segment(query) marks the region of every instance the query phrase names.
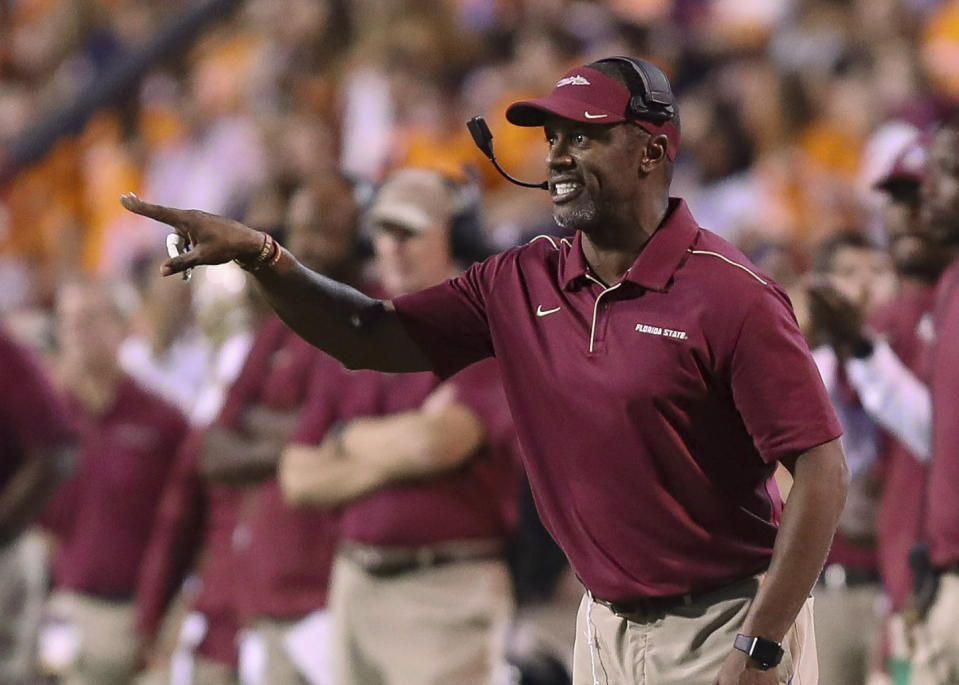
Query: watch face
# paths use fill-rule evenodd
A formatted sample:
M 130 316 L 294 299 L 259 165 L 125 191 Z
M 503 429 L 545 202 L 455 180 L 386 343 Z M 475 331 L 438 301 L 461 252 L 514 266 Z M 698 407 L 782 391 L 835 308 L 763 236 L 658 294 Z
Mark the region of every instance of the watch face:
M 779 665 L 784 653 L 780 644 L 772 640 L 739 634 L 734 641 L 734 646 L 747 654 L 754 666 L 762 670 L 767 670 Z
M 756 662 L 758 666 L 764 670 L 777 666 L 780 662 L 784 652 L 780 645 L 773 641 L 760 638 L 756 638 L 750 652 L 750 657 Z

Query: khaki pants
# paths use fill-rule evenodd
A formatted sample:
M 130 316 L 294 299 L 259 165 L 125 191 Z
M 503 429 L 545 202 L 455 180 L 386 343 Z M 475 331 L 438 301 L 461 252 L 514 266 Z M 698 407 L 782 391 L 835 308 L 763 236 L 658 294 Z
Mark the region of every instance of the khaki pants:
M 816 605 L 815 626 L 820 673 L 824 683 L 840 683 L 844 685 L 864 685 L 867 681 L 872 666 L 875 660 L 883 626 L 881 602 L 881 588 L 876 584 L 865 584 L 857 587 L 829 588 L 819 585 L 814 592 Z
M 750 579 L 719 590 L 690 605 L 655 615 L 623 617 L 585 595 L 582 600 L 577 619 L 577 634 L 574 652 L 573 685 L 713 685 L 723 663 L 733 648 L 733 643 L 758 587 L 758 579 Z M 783 641 L 785 654 L 778 670 L 780 684 L 816 685 L 818 678 L 812 609 L 813 600 L 809 597 Z
M 941 578 L 937 596 L 924 621 L 915 627 L 914 634 L 915 647 L 910 685 L 953 685 L 959 683 L 959 574 L 953 572 L 944 574 Z
M 284 644 L 285 633 L 296 624 L 296 621 L 283 621 L 260 618 L 254 625 L 252 631 L 261 642 L 263 650 L 263 662 L 258 681 L 266 685 L 311 685 L 300 672 L 291 659 Z
M 503 667 L 505 635 L 513 607 L 511 584 L 505 563 L 498 560 L 459 562 L 410 572 L 387 578 L 377 578 L 340 554 L 334 562 L 331 585 L 331 655 L 336 685 L 490 685 Z
M 0 683 L 7 685 L 17 685 L 35 682 L 35 653 L 37 637 L 46 589 L 45 550 L 41 539 L 28 535 L 24 535 L 0 548 Z
M 236 685 L 237 681 L 235 673 L 230 666 L 195 655 L 193 660 L 190 678 L 188 682 L 182 682 L 174 681 L 169 669 L 163 668 L 144 674 L 135 680 L 136 685 Z
M 122 602 L 106 601 L 78 594 L 58 592 L 50 599 L 50 613 L 74 625 L 79 631 L 79 652 L 75 662 L 64 672 L 61 685 L 128 685 L 133 676 L 138 646 L 134 625 L 134 608 L 132 602 Z
M 521 658 L 537 654 L 547 654 L 561 663 L 568 672 L 572 672 L 573 652 L 571 648 L 574 643 L 576 634 L 576 615 L 584 590 L 583 586 L 573 573 L 571 569 L 567 569 L 559 580 L 554 593 L 548 600 L 520 607 L 515 615 L 509 639 L 510 655 Z

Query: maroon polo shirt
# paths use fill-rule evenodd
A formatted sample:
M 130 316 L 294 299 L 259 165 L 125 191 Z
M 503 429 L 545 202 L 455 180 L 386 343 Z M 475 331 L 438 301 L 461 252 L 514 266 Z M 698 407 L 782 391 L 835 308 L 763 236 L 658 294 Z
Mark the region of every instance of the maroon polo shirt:
M 329 571 L 337 540 L 338 518 L 330 511 L 295 509 L 284 503 L 277 480 L 271 479 L 256 488 L 242 524 L 249 537 L 243 591 L 240 596 L 242 620 L 246 621 L 262 616 L 281 619 L 297 618 L 326 605 Z M 340 364 L 287 329 L 268 360 L 269 368 L 256 395 L 256 402 L 268 408 L 302 412 L 315 386 L 331 381 L 344 373 Z M 319 442 L 329 423 L 318 415 L 316 422 L 308 429 L 301 428 L 293 438 L 302 441 Z
M 430 357 L 438 373 L 446 376 L 484 357 L 496 355 L 522 448 L 529 480 L 543 522 L 565 552 L 577 574 L 597 597 L 613 600 L 684 593 L 722 584 L 767 568 L 781 515 L 781 500 L 772 478 L 776 462 L 838 437 L 842 433 L 785 293 L 728 243 L 697 225 L 683 201 L 672 199 L 667 217 L 621 281 L 606 289 L 591 272 L 582 253 L 580 233 L 571 240 L 543 238 L 491 258 L 440 286 L 393 300 L 397 311 L 411 336 Z
M 921 536 L 920 511 L 924 485 L 925 468 L 905 445 L 886 432 L 882 435 L 881 454 L 883 462 L 883 489 L 877 513 L 877 546 L 879 567 L 884 586 L 895 610 L 901 610 L 905 607 L 913 586 L 912 575 L 908 560 L 910 548 Z M 886 338 L 890 346 L 902 362 L 921 380 L 928 376 L 928 346 L 920 332 L 923 320 L 932 314 L 934 299 L 934 287 L 907 286 L 897 297 L 877 312 L 871 322 L 874 329 Z
M 60 538 L 60 546 L 54 566 L 54 579 L 57 587 L 102 598 L 133 599 L 141 564 L 154 525 L 161 494 L 175 460 L 177 451 L 187 432 L 187 423 L 178 410 L 126 378 L 120 384 L 112 407 L 100 416 L 89 415 L 75 402 L 70 403 L 80 429 L 79 451 L 74 475 L 58 490 L 47 514 Z
M 56 394 L 32 353 L 0 332 L 0 397 L 4 398 L 0 405 L 0 492 L 22 464 L 26 449 L 36 446 L 51 446 L 72 441 L 73 431 L 66 408 L 60 397 Z
M 203 613 L 207 620 L 207 633 L 196 651 L 204 657 L 233 666 L 237 659 L 236 633 L 239 628 L 235 596 L 238 570 L 242 567 L 242 559 L 233 549 L 233 536 L 244 494 L 241 490 L 206 482 L 199 476 L 198 464 L 203 432 L 195 432 L 184 444 L 162 496 L 157 519 L 142 566 L 137 589 L 137 628 L 140 635 L 149 638 L 155 637 L 165 613 L 187 574 L 197 561 L 198 588 L 192 599 L 192 609 Z
M 201 477 L 198 466 L 204 433 L 196 432 L 181 451 L 173 474 L 163 496 L 160 512 L 141 575 L 137 595 L 138 611 L 137 626 L 142 635 L 154 635 L 170 601 L 198 556 L 198 590 L 192 601 L 192 609 L 203 614 L 207 621 L 207 632 L 196 652 L 205 657 L 231 666 L 237 663 L 237 633 L 240 627 L 241 598 L 249 585 L 249 507 L 256 498 L 248 491 L 208 482 Z M 220 426 L 235 430 L 242 426 L 242 414 L 262 393 L 271 371 L 291 367 L 294 375 L 302 368 L 291 353 L 277 353 L 290 342 L 289 330 L 277 316 L 266 316 L 258 325 L 252 345 L 239 375 L 231 386 L 216 422 Z
M 939 281 L 935 311 L 936 328 L 932 366 L 932 391 L 933 425 L 932 458 L 929 468 L 929 485 L 927 493 L 927 533 L 931 548 L 932 561 L 936 566 L 945 567 L 959 562 L 959 499 L 956 494 L 959 477 L 959 344 L 959 261 L 955 261 Z
M 420 546 L 455 540 L 505 539 L 515 526 L 521 474 L 515 434 L 495 360 L 490 359 L 462 371 L 446 381 L 453 389 L 457 401 L 472 410 L 484 427 L 485 439 L 479 451 L 458 469 L 429 479 L 396 485 L 376 491 L 351 503 L 343 513 L 342 534 L 344 539 L 375 545 L 392 546 Z M 361 377 L 359 381 L 380 385 L 382 415 L 388 415 L 418 409 L 441 382 L 433 373 L 396 374 L 371 374 Z M 344 412 L 343 420 L 365 414 L 359 406 Z

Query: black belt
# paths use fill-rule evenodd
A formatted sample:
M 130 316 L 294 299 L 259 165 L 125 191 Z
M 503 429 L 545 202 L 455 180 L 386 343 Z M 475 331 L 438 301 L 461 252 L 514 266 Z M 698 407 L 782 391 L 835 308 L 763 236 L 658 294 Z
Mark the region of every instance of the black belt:
M 347 541 L 340 544 L 339 553 L 371 575 L 382 578 L 392 577 L 418 570 L 437 567 L 453 563 L 503 558 L 505 547 L 501 540 L 478 540 L 476 541 L 456 541 L 416 547 L 399 547 L 377 546 Z
M 637 598 L 623 601 L 609 601 L 593 597 L 594 601 L 605 606 L 618 615 L 626 618 L 637 617 L 649 617 L 665 614 L 682 607 L 691 605 L 709 599 L 710 596 L 722 593 L 727 593 L 733 586 L 743 584 L 743 596 L 754 595 L 759 585 L 759 581 L 756 577 L 752 576 L 745 579 L 728 583 L 720 587 L 683 594 Z

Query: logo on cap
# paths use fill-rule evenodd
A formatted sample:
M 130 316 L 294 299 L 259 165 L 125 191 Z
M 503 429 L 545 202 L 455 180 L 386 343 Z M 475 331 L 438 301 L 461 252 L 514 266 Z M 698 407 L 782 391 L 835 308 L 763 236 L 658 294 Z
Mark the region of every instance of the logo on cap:
M 555 87 L 557 88 L 569 85 L 591 85 L 589 81 L 585 77 L 578 75 L 574 75 L 562 79 L 556 83 Z

